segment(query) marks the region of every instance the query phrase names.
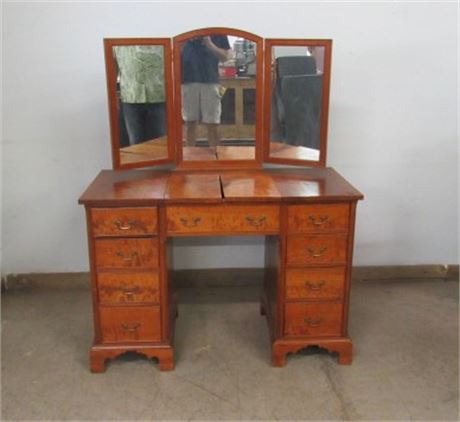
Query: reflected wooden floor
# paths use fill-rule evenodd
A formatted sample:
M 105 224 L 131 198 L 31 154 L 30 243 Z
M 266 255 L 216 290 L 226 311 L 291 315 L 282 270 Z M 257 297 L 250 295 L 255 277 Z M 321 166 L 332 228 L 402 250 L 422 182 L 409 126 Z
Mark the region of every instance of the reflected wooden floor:
M 237 146 L 199 147 L 183 146 L 183 157 L 184 161 L 218 161 L 241 160 L 255 160 L 255 146 Z M 167 158 L 168 154 L 166 138 L 159 138 L 123 148 L 120 149 L 121 163 L 126 164 L 144 161 L 158 160 Z M 294 146 L 275 142 L 270 143 L 270 157 L 277 158 L 319 161 L 319 150 L 300 146 Z
M 244 160 L 255 160 L 255 146 L 219 146 L 215 148 L 209 147 L 197 147 L 183 146 L 183 157 L 184 161 L 211 161 Z
M 168 155 L 167 142 L 166 137 L 159 138 L 147 141 L 135 145 L 127 146 L 129 147 L 120 148 L 120 156 L 121 164 L 126 164 L 145 161 L 155 160 L 166 159 Z
M 255 160 L 255 146 L 231 146 L 205 147 L 197 147 L 183 146 L 183 157 L 184 161 L 200 161 Z M 120 149 L 121 164 L 126 164 L 145 161 L 164 159 L 167 158 L 168 154 L 166 138 L 159 138 L 123 148 Z
M 218 160 L 255 160 L 255 146 L 218 146 L 217 149 L 217 154 Z
M 270 157 L 274 158 L 293 159 L 315 161 L 319 161 L 319 150 L 301 146 L 296 146 L 275 142 L 270 142 Z
M 183 146 L 183 161 L 216 161 L 217 159 L 216 148 L 205 147 L 187 146 Z

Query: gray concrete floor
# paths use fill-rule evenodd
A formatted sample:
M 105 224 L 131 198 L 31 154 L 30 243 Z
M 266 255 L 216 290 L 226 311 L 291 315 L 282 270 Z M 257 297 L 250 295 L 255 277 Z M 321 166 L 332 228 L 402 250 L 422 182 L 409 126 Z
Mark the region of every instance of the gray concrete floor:
M 88 367 L 88 348 L 92 340 L 92 326 L 89 289 L 81 285 L 46 288 L 32 285 L 7 291 L 2 298 L 2 420 L 187 420 L 191 419 L 216 420 L 456 420 L 458 416 L 458 282 L 437 280 L 358 282 L 353 284 L 350 323 L 350 334 L 354 342 L 354 363 L 350 366 L 337 366 L 335 358 L 326 352 L 307 350 L 289 358 L 285 368 L 271 368 L 267 325 L 264 318 L 259 316 L 258 287 L 183 288 L 179 293 L 180 311 L 176 332 L 177 366 L 174 372 L 160 372 L 153 362 L 138 356 L 125 355 L 112 362 L 104 374 L 90 374 Z

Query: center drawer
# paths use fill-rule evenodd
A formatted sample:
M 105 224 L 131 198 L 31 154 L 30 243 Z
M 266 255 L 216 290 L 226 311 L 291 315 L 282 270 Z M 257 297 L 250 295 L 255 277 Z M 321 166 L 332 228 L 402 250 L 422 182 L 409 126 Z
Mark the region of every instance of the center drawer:
M 244 206 L 234 205 L 225 206 L 191 207 L 168 207 L 166 211 L 167 219 L 167 230 L 168 234 L 206 234 L 210 233 L 215 234 L 235 234 L 258 233 L 268 233 L 273 234 L 279 232 L 279 206 L 267 205 Z

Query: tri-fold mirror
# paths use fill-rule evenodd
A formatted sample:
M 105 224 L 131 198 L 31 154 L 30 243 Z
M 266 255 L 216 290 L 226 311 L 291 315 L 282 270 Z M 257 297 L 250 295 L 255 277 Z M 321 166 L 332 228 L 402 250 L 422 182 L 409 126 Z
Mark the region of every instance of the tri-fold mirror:
M 263 162 L 309 166 L 325 166 L 326 154 L 331 52 L 332 40 L 304 39 L 263 39 L 255 34 L 230 28 L 207 28 L 181 34 L 172 39 L 156 38 L 104 39 L 105 50 L 113 164 L 115 169 L 145 167 L 172 162 L 179 168 L 203 169 L 224 168 L 260 168 Z

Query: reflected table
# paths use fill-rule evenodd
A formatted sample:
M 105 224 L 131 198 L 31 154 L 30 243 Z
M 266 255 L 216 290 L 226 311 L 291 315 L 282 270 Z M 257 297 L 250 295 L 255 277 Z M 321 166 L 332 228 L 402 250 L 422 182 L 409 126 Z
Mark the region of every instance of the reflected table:
M 120 164 L 126 164 L 135 163 L 145 161 L 166 159 L 168 156 L 167 137 L 162 137 L 160 138 L 154 139 L 126 147 L 120 148 Z

